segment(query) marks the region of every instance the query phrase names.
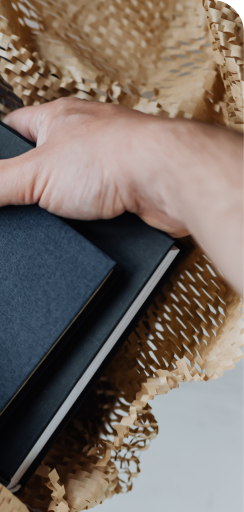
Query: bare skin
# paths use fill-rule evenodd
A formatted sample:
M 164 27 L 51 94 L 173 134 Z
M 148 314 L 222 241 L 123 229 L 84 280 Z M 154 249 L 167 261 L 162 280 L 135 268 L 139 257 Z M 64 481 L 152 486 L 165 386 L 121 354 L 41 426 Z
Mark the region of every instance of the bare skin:
M 5 119 L 6 123 L 37 144 L 37 148 L 22 156 L 0 162 L 0 205 L 38 203 L 42 208 L 61 216 L 83 219 L 111 218 L 121 214 L 126 210 L 137 214 L 146 222 L 175 236 L 182 236 L 191 233 L 237 292 L 243 294 L 243 136 L 220 128 L 195 122 L 162 119 L 113 105 L 105 105 L 69 98 L 59 100 L 37 107 L 28 107 L 9 114 Z

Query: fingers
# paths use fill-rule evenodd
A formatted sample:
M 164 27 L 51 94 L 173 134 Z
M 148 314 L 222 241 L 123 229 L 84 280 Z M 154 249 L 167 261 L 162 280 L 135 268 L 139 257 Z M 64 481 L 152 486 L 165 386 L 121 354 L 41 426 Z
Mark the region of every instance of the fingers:
M 15 130 L 28 139 L 36 143 L 37 142 L 38 134 L 40 127 L 40 106 L 34 107 L 25 107 L 12 112 L 6 116 L 3 122 Z
M 53 119 L 62 113 L 71 111 L 77 112 L 77 105 L 81 105 L 81 100 L 74 98 L 60 98 L 60 99 L 44 104 L 36 106 L 25 107 L 12 112 L 5 117 L 3 121 L 8 126 L 12 128 L 28 139 L 40 145 L 38 138 L 41 128 L 44 128 L 45 135 L 42 134 L 41 139 L 41 143 L 45 142 L 48 128 Z
M 9 114 L 4 118 L 3 122 L 15 130 L 28 139 L 36 143 L 38 142 L 38 136 L 42 127 L 43 128 L 44 124 L 46 129 L 50 123 L 57 113 L 60 108 L 60 99 L 52 102 L 37 106 L 25 107 L 14 111 Z M 45 142 L 46 137 L 42 138 L 42 143 Z
M 43 105 L 23 108 L 13 112 L 7 116 L 4 121 L 8 126 L 14 129 L 25 137 L 37 143 L 39 147 L 27 153 L 16 158 L 0 161 L 0 207 L 10 204 L 16 205 L 36 203 L 40 201 L 47 183 L 48 167 L 48 158 L 46 152 L 42 153 L 43 149 L 42 144 L 46 143 L 48 136 L 48 129 L 53 119 L 68 109 L 73 108 L 74 100 L 61 99 Z
M 32 150 L 25 154 L 15 158 L 0 161 L 0 181 L 1 185 L 0 190 L 0 207 L 8 205 L 16 205 L 33 204 L 38 202 L 43 192 L 43 188 L 45 188 L 44 176 L 41 175 L 41 160 L 40 149 L 38 148 Z

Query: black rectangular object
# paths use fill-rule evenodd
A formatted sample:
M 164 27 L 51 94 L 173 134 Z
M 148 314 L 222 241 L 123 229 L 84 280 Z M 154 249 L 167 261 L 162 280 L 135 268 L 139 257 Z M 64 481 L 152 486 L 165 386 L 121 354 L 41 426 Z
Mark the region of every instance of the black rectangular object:
M 110 284 L 117 266 L 113 260 L 60 219 L 36 206 L 5 207 L 0 209 L 0 348 L 0 425 L 33 383 L 33 379 L 38 378 L 46 365 L 50 364 L 55 355 L 73 335 Z

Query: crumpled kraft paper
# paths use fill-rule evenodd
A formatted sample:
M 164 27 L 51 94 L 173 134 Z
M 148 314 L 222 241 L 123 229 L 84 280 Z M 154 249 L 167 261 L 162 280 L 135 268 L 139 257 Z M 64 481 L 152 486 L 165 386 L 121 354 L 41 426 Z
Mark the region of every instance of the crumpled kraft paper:
M 0 0 L 0 114 L 23 105 L 39 104 L 59 97 L 72 95 L 90 101 L 112 102 L 164 117 L 186 117 L 219 124 L 243 132 L 243 26 L 237 13 L 225 3 L 206 0 L 161 1 L 157 0 L 93 0 L 24 0 L 16 1 Z M 216 378 L 242 358 L 243 334 L 242 300 L 235 295 L 199 248 L 192 243 L 191 252 L 180 265 L 71 422 L 57 441 L 16 501 L 4 488 L 0 488 L 0 512 L 26 511 L 25 503 L 30 510 L 70 512 L 91 508 L 117 493 L 132 489 L 132 479 L 140 473 L 139 457 L 157 434 L 158 427 L 148 402 L 159 394 L 165 394 L 186 381 L 196 382 Z M 9 502 L 6 510 L 6 495 Z
M 28 512 L 28 511 L 27 507 L 18 500 L 13 494 L 0 484 L 0 510 L 6 512 Z

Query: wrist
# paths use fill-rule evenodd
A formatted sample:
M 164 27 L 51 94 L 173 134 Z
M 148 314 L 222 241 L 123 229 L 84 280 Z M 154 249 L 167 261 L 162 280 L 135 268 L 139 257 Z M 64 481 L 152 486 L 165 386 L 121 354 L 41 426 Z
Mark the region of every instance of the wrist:
M 139 122 L 136 128 L 130 134 L 130 152 L 125 151 L 125 161 L 123 158 L 123 168 L 125 169 L 126 179 L 129 191 L 127 197 L 131 198 L 131 203 L 128 209 L 141 216 L 141 218 L 153 226 L 179 236 L 183 236 L 187 234 L 184 223 L 182 222 L 181 193 L 180 195 L 181 181 L 178 173 L 175 168 L 174 161 L 175 148 L 177 139 L 174 128 L 177 122 L 170 120 L 148 116 L 140 114 Z
M 184 223 L 188 230 L 192 231 L 197 210 L 211 217 L 215 211 L 227 212 L 231 208 L 233 203 L 239 203 L 243 187 L 242 167 L 243 155 L 242 137 L 224 128 L 212 126 L 198 122 L 182 120 L 168 120 L 162 122 L 155 135 L 155 139 L 160 153 L 155 160 L 154 170 L 155 186 L 162 191 L 162 197 L 164 201 L 166 213 Z
M 186 163 L 189 159 L 186 150 L 183 151 L 178 147 L 181 136 L 181 132 L 186 130 L 186 122 L 179 120 L 165 119 L 149 116 L 150 120 L 145 126 L 141 146 L 139 165 L 136 170 L 137 186 L 144 185 L 146 195 L 150 196 L 151 202 L 154 203 L 158 211 L 162 210 L 167 216 L 179 222 L 184 223 L 185 204 L 184 183 L 191 179 L 191 170 Z

